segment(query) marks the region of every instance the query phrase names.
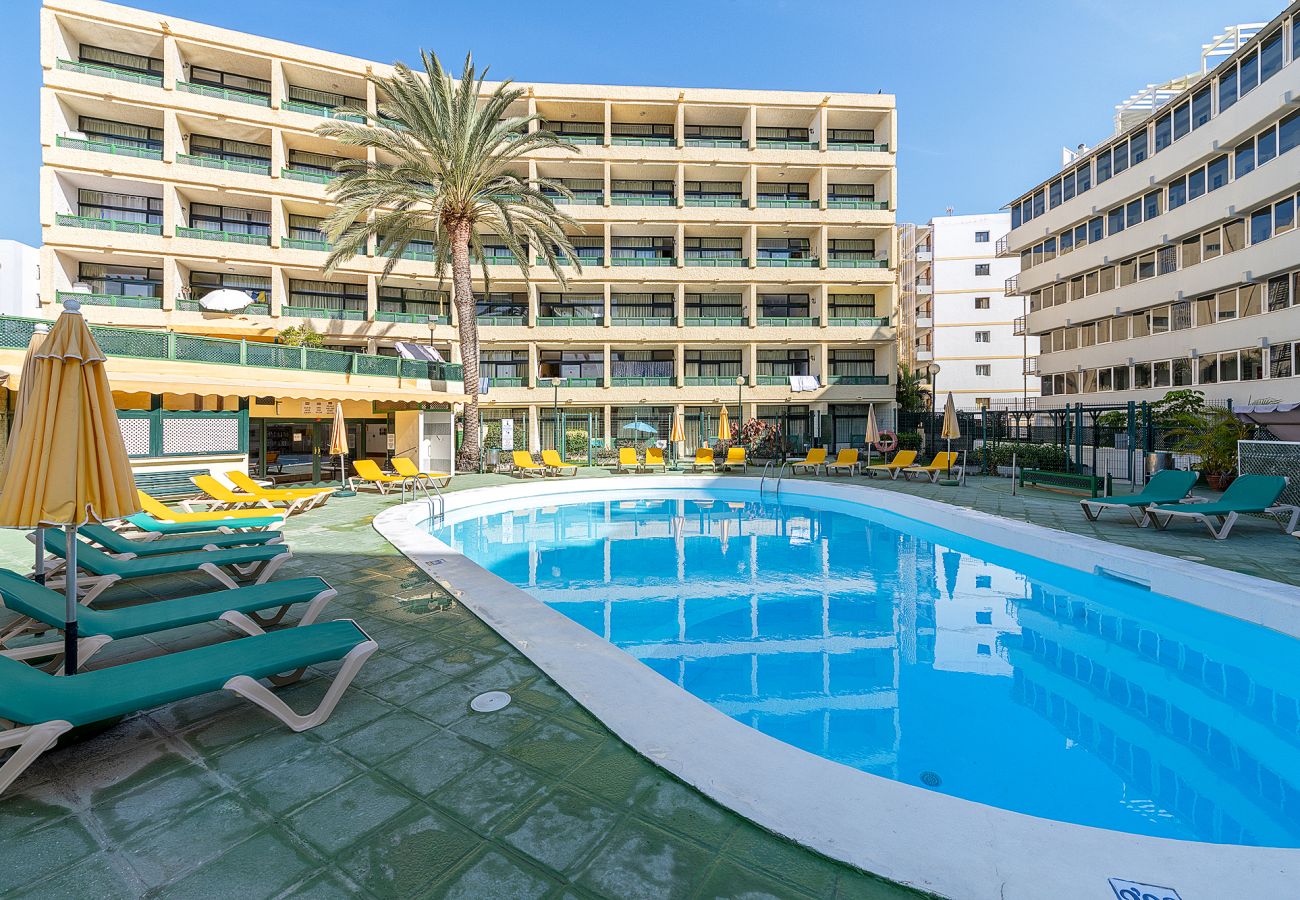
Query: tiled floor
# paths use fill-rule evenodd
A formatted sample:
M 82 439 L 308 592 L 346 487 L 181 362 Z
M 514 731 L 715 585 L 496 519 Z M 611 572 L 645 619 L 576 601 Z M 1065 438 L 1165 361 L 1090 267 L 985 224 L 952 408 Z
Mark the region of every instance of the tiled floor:
M 334 501 L 291 522 L 286 533 L 296 555 L 283 574 L 320 574 L 341 591 L 332 614 L 356 618 L 382 646 L 327 724 L 295 735 L 249 704 L 219 693 L 125 719 L 102 733 L 46 755 L 0 801 L 0 895 L 47 897 L 76 896 L 332 896 L 508 898 L 547 897 L 903 897 L 911 893 L 807 852 L 746 823 L 638 757 L 467 611 L 446 598 L 369 526 L 370 516 L 393 501 L 369 496 Z M 1041 493 L 1012 498 L 1007 480 L 975 479 L 960 489 L 877 481 L 881 489 L 900 490 L 1299 584 L 1296 540 L 1250 521 L 1228 542 L 1217 542 L 1190 527 L 1162 534 L 1121 523 L 1086 524 L 1074 500 Z M 100 665 L 226 638 L 224 630 L 203 625 L 113 645 L 97 659 Z M 489 688 L 510 690 L 514 704 L 494 714 L 470 713 L 467 701 Z M 0 560 L 14 568 L 30 566 L 31 546 L 11 532 L 0 537 Z M 305 707 L 321 695 L 324 679 L 311 676 L 281 694 Z M 463 476 L 458 488 L 508 480 L 498 476 Z M 162 586 L 170 596 L 187 588 L 173 580 Z

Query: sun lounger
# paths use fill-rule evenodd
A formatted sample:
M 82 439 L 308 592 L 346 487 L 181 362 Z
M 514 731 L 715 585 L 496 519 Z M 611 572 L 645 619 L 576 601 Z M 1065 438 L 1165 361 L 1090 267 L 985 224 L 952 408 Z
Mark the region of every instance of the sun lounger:
M 691 466 L 692 471 L 698 471 L 702 469 L 706 469 L 712 471 L 716 469 L 716 464 L 714 451 L 710 448 L 698 448 Z
M 266 529 L 278 531 L 285 518 L 279 514 L 258 517 L 205 520 L 193 522 L 174 522 L 161 520 L 147 513 L 138 513 L 124 518 L 120 524 L 123 530 L 137 530 L 140 536 L 135 540 L 148 541 L 158 540 L 165 537 L 218 532 L 226 534 L 249 534 L 264 533 Z
M 120 559 L 84 542 L 79 542 L 77 549 L 77 568 L 88 577 L 78 577 L 79 592 L 84 589 L 80 602 L 88 606 L 113 584 L 127 579 L 203 571 L 225 588 L 239 587 L 236 578 L 255 579 L 256 584 L 265 583 L 292 555 L 286 544 L 234 548 L 127 559 Z M 56 574 L 66 560 L 66 533 L 60 529 L 48 528 L 44 530 L 44 547 L 54 558 L 47 570 Z M 46 584 L 54 585 L 54 579 L 49 579 Z
M 838 452 L 835 461 L 826 465 L 827 474 L 833 474 L 846 473 L 850 475 L 856 474 L 860 470 L 859 453 L 858 449 L 843 449 Z
M 165 523 L 201 523 L 208 531 L 221 525 L 228 525 L 233 528 L 246 528 L 255 526 L 244 524 L 243 520 L 262 520 L 274 517 L 276 523 L 283 523 L 283 515 L 277 512 L 273 513 L 265 509 L 244 509 L 203 512 L 175 511 L 143 491 L 137 490 L 138 497 L 145 513 Z
M 936 483 L 941 475 L 954 470 L 960 471 L 959 460 L 961 455 L 957 452 L 939 452 L 934 458 L 930 464 L 923 466 L 909 466 L 903 469 L 903 474 L 906 481 L 913 474 L 918 474 L 927 479 L 932 483 Z
M 257 506 L 274 509 L 270 501 L 252 494 L 236 492 L 213 476 L 205 474 L 191 476 L 191 480 L 198 489 L 211 498 L 209 509 L 212 511 L 241 509 L 246 507 Z M 183 501 L 181 505 L 189 512 L 195 511 L 192 507 L 193 501 Z M 286 515 L 290 514 L 293 510 L 285 511 Z M 210 501 L 198 501 L 204 503 Z
M 263 633 L 264 627 L 278 624 L 293 605 L 308 603 L 297 625 L 311 625 L 338 592 L 318 577 L 304 577 L 162 600 L 109 610 L 84 609 L 78 613 L 79 633 L 85 647 L 79 658 L 83 660 L 111 640 L 164 631 L 199 623 L 223 621 L 249 635 Z M 62 593 L 36 583 L 8 569 L 0 568 L 0 599 L 5 607 L 21 616 L 17 621 L 9 623 L 0 635 L 0 653 L 14 659 L 32 659 L 61 656 L 63 643 L 30 645 L 10 649 L 5 646 L 22 633 L 64 628 L 65 600 Z
M 228 504 L 232 501 L 256 504 L 268 509 L 283 513 L 286 517 L 309 508 L 317 502 L 317 495 L 303 496 L 292 495 L 271 497 L 258 493 L 234 493 L 215 477 L 207 475 L 195 475 L 191 480 L 208 495 Z M 265 490 L 254 483 L 254 487 L 261 491 Z M 282 509 L 277 509 L 277 504 L 284 504 Z
M 651 471 L 657 469 L 666 473 L 667 469 L 667 464 L 663 454 L 663 450 L 657 447 L 647 447 L 645 451 L 644 461 L 641 468 L 645 471 Z
M 91 523 L 77 529 L 80 535 L 102 547 L 105 551 L 121 558 L 132 558 L 138 556 L 152 556 L 205 550 L 280 543 L 284 536 L 278 531 L 229 533 L 216 531 L 211 531 L 154 540 L 135 540 L 104 525 Z
M 334 492 L 335 488 L 329 487 L 281 488 L 263 486 L 250 477 L 246 472 L 237 469 L 224 472 L 223 475 L 239 489 L 249 494 L 274 502 L 287 502 L 300 499 L 306 501 L 301 504 L 301 509 L 305 511 L 325 503 Z
M 827 456 L 827 452 L 826 448 L 812 448 L 807 451 L 805 458 L 791 463 L 791 472 L 797 474 L 800 469 L 811 469 L 814 476 L 826 464 Z
M 1188 493 L 1197 480 L 1196 472 L 1169 469 L 1155 473 L 1139 493 L 1130 495 L 1114 495 L 1082 500 L 1079 505 L 1088 521 L 1097 521 L 1102 512 L 1108 509 L 1124 510 L 1140 527 L 1146 525 L 1145 508 L 1153 504 L 1178 504 Z
M 866 466 L 864 471 L 873 478 L 877 472 L 887 473 L 891 480 L 895 480 L 901 472 L 915 464 L 917 452 L 913 450 L 899 450 L 889 462 Z
M 546 467 L 537 463 L 530 452 L 517 450 L 512 452 L 512 460 L 516 474 L 544 477 L 547 471 Z
M 1 793 L 42 753 L 73 727 L 100 722 L 222 689 L 251 700 L 295 731 L 303 731 L 326 721 L 351 682 L 378 645 L 353 621 L 340 620 L 243 638 L 67 676 L 56 676 L 11 659 L 0 658 L 0 718 L 14 724 L 0 733 L 0 749 L 17 749 L 0 768 Z M 306 667 L 341 660 L 342 664 L 317 708 L 304 716 L 296 713 L 258 679 L 269 678 L 275 685 L 299 678 Z
M 567 469 L 569 475 L 577 476 L 577 465 L 568 463 L 563 460 L 558 451 L 554 449 L 543 450 L 541 454 L 542 462 L 549 474 L 560 476 L 564 474 Z
M 389 486 L 402 483 L 403 476 L 392 473 L 384 473 L 372 459 L 359 459 L 352 462 L 355 475 L 348 478 L 349 489 L 356 491 L 358 482 L 373 484 L 378 490 L 380 494 L 386 494 Z
M 741 447 L 731 447 L 728 450 L 725 458 L 720 467 L 724 470 L 729 471 L 735 467 L 739 467 L 743 473 L 748 467 L 745 448 Z
M 448 473 L 434 472 L 421 472 L 413 461 L 405 457 L 399 456 L 394 456 L 391 461 L 395 472 L 403 478 L 414 478 L 418 480 L 428 482 L 439 482 L 436 487 L 443 488 L 449 484 L 452 476 Z
M 641 470 L 641 464 L 636 452 L 635 448 L 627 447 L 619 448 L 618 461 L 616 468 L 616 472 L 621 472 L 626 471 L 637 472 Z
M 1284 476 L 1255 475 L 1239 475 L 1224 492 L 1218 501 L 1204 503 L 1160 504 L 1148 506 L 1143 513 L 1157 528 L 1164 529 L 1176 518 L 1184 518 L 1204 524 L 1216 540 L 1226 539 L 1240 516 L 1244 514 L 1265 514 L 1273 517 L 1286 532 L 1294 531 L 1300 522 L 1300 506 L 1276 503 L 1288 483 Z

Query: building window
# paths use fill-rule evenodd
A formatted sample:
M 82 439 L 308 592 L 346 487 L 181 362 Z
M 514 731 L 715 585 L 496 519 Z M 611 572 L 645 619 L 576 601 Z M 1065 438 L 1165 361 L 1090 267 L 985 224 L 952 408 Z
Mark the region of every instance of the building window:
M 976 297 L 974 300 L 974 308 L 986 310 L 990 308 L 990 297 Z
M 984 331 L 975 331 L 975 343 L 991 343 L 991 332 L 986 330 Z
M 991 364 L 977 364 L 975 367 L 975 372 L 976 376 L 987 377 L 991 377 Z
M 988 231 L 977 231 L 975 234 L 975 243 L 989 243 L 990 234 Z
M 990 264 L 975 264 L 975 275 L 979 276 L 982 275 L 990 275 Z
M 976 397 L 976 406 L 981 409 L 988 409 L 991 405 L 991 397 Z

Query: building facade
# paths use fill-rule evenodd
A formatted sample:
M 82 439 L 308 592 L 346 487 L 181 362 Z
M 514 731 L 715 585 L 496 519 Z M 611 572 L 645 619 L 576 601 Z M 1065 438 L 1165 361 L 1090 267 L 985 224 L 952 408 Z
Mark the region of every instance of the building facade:
M 0 315 L 34 316 L 40 309 L 40 253 L 38 248 L 13 240 L 0 240 Z
M 673 413 L 684 417 L 688 448 L 715 433 L 719 405 L 742 403 L 744 416 L 780 422 L 789 434 L 845 444 L 864 432 L 868 404 L 888 421 L 894 395 L 895 228 L 895 99 L 888 95 L 529 84 L 516 112 L 535 115 L 581 150 L 537 155 L 519 175 L 560 179 L 576 196 L 562 208 L 581 224 L 572 237 L 583 268 L 562 290 L 531 248 L 523 270 L 503 245 L 491 259 L 491 292 L 478 303 L 485 422 L 511 418 L 515 445 L 554 446 L 556 424 L 612 441 L 632 422 L 650 423 L 666 439 Z M 313 128 L 348 105 L 378 113 L 376 88 L 366 77 L 392 71 L 385 65 L 90 0 L 49 0 L 42 11 L 42 302 L 49 312 L 65 292 L 78 290 L 92 322 L 266 341 L 288 326 L 309 324 L 335 349 L 385 357 L 399 340 L 430 344 L 450 363 L 458 362 L 456 314 L 433 274 L 430 249 L 414 245 L 386 280 L 373 247 L 326 280 L 321 268 L 327 249 L 321 230 L 334 163 L 357 152 L 319 137 Z M 234 316 L 203 309 L 202 296 L 221 287 L 251 293 L 256 303 Z
M 900 225 L 900 355 L 941 394 L 953 393 L 958 407 L 1015 406 L 1038 394 L 1038 378 L 1028 375 L 1025 360 L 1037 355 L 1037 340 L 1025 334 L 1023 299 L 1004 295 L 1005 280 L 1018 272 L 1017 261 L 997 257 L 994 244 L 1009 230 L 1010 216 L 1005 213 L 936 217 L 924 226 Z
M 1300 4 L 1293 4 L 1205 72 L 1159 98 L 1158 107 L 1099 146 L 1082 153 L 1051 178 L 1029 189 L 1010 204 L 1011 229 L 999 251 L 1020 260 L 1020 272 L 1006 282 L 1006 295 L 1028 297 L 1028 331 L 1042 340 L 1037 366 L 1044 403 L 1153 401 L 1172 389 L 1196 389 L 1217 400 L 1300 400 L 1300 302 L 1300 232 L 1295 228 L 1297 193 L 1300 189 L 1300 114 L 1293 99 L 1300 94 Z

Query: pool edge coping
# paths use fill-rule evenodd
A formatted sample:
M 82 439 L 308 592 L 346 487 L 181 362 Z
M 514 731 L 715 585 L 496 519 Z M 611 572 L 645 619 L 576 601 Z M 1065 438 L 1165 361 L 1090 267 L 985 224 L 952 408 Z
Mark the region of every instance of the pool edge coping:
M 391 508 L 374 517 L 375 530 L 548 675 L 637 752 L 741 816 L 816 852 L 900 883 L 948 897 L 1035 898 L 1068 884 L 1082 897 L 1114 898 L 1109 877 L 1173 887 L 1187 900 L 1229 889 L 1261 896 L 1285 895 L 1300 872 L 1300 850 L 1215 844 L 1150 837 L 1039 818 L 938 793 L 855 770 L 784 743 L 739 723 L 655 673 L 643 663 L 442 543 L 421 527 L 429 508 L 421 501 Z M 872 489 L 869 484 L 799 481 L 783 483 L 784 495 L 870 501 L 870 505 L 1091 573 L 1103 553 L 1108 570 L 1149 581 L 1161 574 L 1160 593 L 1300 637 L 1300 588 L 907 494 Z M 646 489 L 725 489 L 759 493 L 759 478 L 647 475 L 585 481 L 535 481 L 477 488 L 447 495 L 448 510 L 523 496 L 533 499 Z

